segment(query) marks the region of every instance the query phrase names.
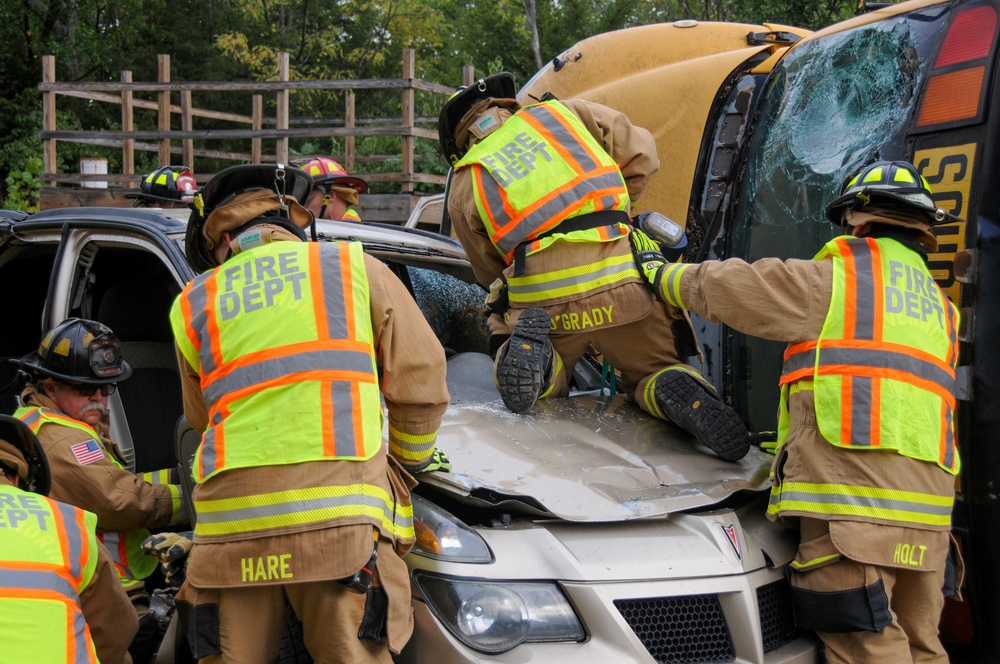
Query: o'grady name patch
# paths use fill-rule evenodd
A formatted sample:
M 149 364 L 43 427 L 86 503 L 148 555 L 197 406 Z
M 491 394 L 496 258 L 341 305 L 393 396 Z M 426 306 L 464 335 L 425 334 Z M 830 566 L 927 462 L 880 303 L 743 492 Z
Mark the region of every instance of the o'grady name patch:
M 70 449 L 78 462 L 82 465 L 87 465 L 105 458 L 104 452 L 94 438 L 86 441 L 72 445 Z

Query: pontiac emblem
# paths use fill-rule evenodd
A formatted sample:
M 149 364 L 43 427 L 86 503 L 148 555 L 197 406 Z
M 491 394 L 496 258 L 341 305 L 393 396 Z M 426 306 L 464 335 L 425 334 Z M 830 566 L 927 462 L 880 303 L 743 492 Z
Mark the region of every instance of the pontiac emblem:
M 726 525 L 722 527 L 727 537 L 737 556 L 740 560 L 742 559 L 740 545 L 737 533 L 735 527 L 732 525 Z

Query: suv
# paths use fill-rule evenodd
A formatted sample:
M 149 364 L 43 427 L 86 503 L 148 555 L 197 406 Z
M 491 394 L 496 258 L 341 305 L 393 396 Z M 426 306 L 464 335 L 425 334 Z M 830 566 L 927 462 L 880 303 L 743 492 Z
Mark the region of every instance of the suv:
M 412 573 L 415 632 L 397 662 L 465 663 L 470 662 L 701 662 L 808 663 L 816 661 L 815 639 L 794 629 L 784 570 L 797 548 L 795 536 L 765 520 L 770 456 L 756 449 L 738 463 L 728 463 L 695 448 L 695 440 L 674 426 L 648 417 L 622 395 L 604 395 L 599 366 L 581 365 L 571 398 L 544 401 L 524 416 L 506 411 L 493 384 L 483 324 L 483 297 L 460 246 L 448 236 L 367 223 L 322 222 L 320 234 L 325 241 L 359 241 L 407 283 L 447 352 L 450 404 L 437 443 L 451 457 L 453 472 L 423 474 L 413 502 L 417 544 L 406 560 Z M 0 280 L 8 286 L 4 333 L 0 339 L 3 384 L 14 379 L 14 366 L 5 361 L 33 351 L 44 330 L 69 316 L 96 318 L 113 328 L 135 373 L 111 397 L 112 434 L 137 472 L 166 467 L 188 458 L 199 437 L 183 423 L 178 374 L 168 319 L 169 305 L 194 273 L 183 256 L 184 211 L 105 208 L 57 209 L 30 215 L 0 211 Z M 14 410 L 16 397 L 9 388 L 2 398 L 2 413 Z M 185 661 L 182 650 L 161 653 L 158 662 Z M 310 661 L 290 646 L 281 661 Z

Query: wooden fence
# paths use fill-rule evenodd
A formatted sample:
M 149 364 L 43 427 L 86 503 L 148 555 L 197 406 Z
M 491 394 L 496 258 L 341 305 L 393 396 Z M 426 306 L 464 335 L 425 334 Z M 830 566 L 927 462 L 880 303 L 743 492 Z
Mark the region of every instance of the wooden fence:
M 387 160 L 390 156 L 357 155 L 355 139 L 370 136 L 401 136 L 400 171 L 357 174 L 370 182 L 398 183 L 400 193 L 411 197 L 416 184 L 444 185 L 446 176 L 417 170 L 414 145 L 416 139 L 437 141 L 436 117 L 417 117 L 415 99 L 417 90 L 442 96 L 441 104 L 455 88 L 415 79 L 415 52 L 411 49 L 404 49 L 401 79 L 323 80 L 290 81 L 288 53 L 278 53 L 275 82 L 170 82 L 170 55 L 158 55 L 158 82 L 134 82 L 130 71 L 122 71 L 120 82 L 88 82 L 62 83 L 56 81 L 54 56 L 43 56 L 43 80 L 38 87 L 43 97 L 43 127 L 39 134 L 44 146 L 42 181 L 50 185 L 43 188 L 43 207 L 61 207 L 59 203 L 47 206 L 44 198 L 56 196 L 57 185 L 101 181 L 126 190 L 137 187 L 143 174 L 135 172 L 135 151 L 156 151 L 158 164 L 181 163 L 191 168 L 201 184 L 212 175 L 198 171 L 197 158 L 210 158 L 245 163 L 273 162 L 290 163 L 289 138 L 319 139 L 333 137 L 343 138 L 344 154 L 332 155 L 353 175 L 359 163 Z M 121 106 L 121 130 L 59 130 L 56 123 L 56 106 L 58 94 Z M 56 173 L 58 143 L 62 141 L 122 149 L 121 173 L 96 174 Z M 289 93 L 294 90 L 343 90 L 345 107 L 343 119 L 291 118 Z M 402 117 L 357 118 L 355 113 L 356 93 L 389 89 L 400 90 Z M 192 96 L 197 92 L 253 91 L 250 112 L 245 115 L 197 107 Z M 249 142 L 248 153 L 194 147 L 196 139 L 203 146 L 206 141 L 240 138 Z M 157 115 L 157 131 L 134 130 L 136 111 L 153 110 Z M 227 121 L 247 128 L 225 129 L 196 129 L 196 118 Z M 264 117 L 264 94 L 275 94 L 275 117 Z M 463 84 L 469 85 L 475 76 L 472 66 L 463 68 Z M 70 196 L 70 204 L 79 204 L 86 193 L 99 193 L 93 189 Z M 135 93 L 155 93 L 156 100 L 135 98 Z M 173 115 L 179 115 L 181 130 L 171 130 Z M 273 141 L 274 153 L 264 154 L 264 141 Z M 117 199 L 114 188 L 104 193 L 104 198 Z M 174 103 L 174 95 L 179 96 L 179 105 Z

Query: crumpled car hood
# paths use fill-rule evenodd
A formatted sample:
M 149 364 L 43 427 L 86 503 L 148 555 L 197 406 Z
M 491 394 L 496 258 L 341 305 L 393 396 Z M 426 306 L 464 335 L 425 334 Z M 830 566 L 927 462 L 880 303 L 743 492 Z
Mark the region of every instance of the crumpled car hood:
M 465 502 L 490 505 L 577 522 L 608 522 L 653 517 L 678 511 L 711 506 L 742 490 L 760 491 L 769 488 L 768 472 L 771 456 L 755 448 L 739 463 L 726 462 L 697 446 L 694 438 L 671 424 L 651 418 L 622 396 L 606 397 L 584 395 L 539 401 L 528 413 L 519 415 L 508 411 L 499 399 L 475 403 L 452 403 L 439 430 L 438 445 L 452 461 L 453 473 L 427 473 L 418 480 L 448 491 Z

